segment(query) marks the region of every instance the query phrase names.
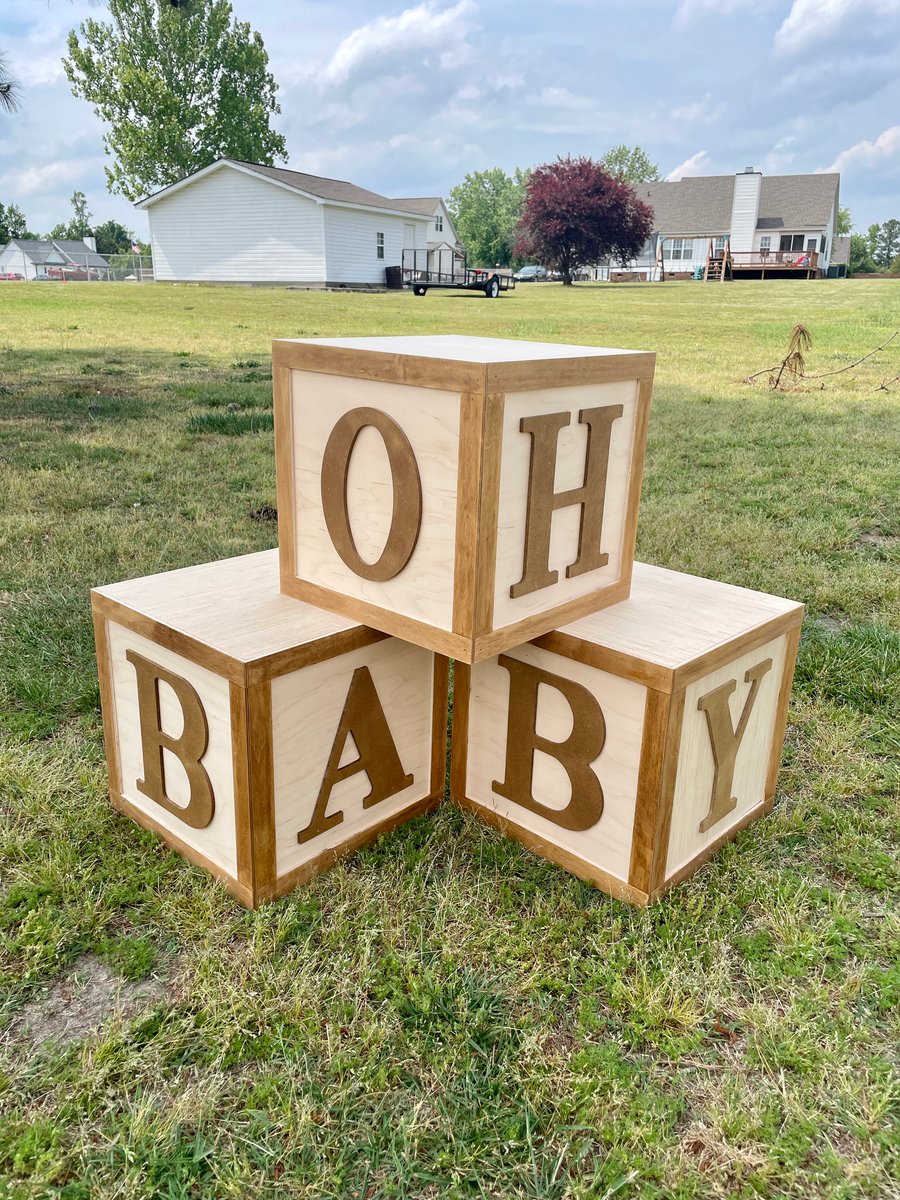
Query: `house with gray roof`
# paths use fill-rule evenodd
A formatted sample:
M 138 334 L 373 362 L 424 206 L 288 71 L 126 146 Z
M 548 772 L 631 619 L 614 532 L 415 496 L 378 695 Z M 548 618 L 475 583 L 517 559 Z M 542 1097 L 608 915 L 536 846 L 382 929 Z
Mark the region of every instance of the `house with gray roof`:
M 654 279 L 664 274 L 693 273 L 698 266 L 705 269 L 711 254 L 721 256 L 727 247 L 735 274 L 758 278 L 790 275 L 799 272 L 811 276 L 827 274 L 834 248 L 839 202 L 840 177 L 837 173 L 767 176 L 750 168 L 734 176 L 686 177 L 676 182 L 641 183 L 634 186 L 639 199 L 651 206 L 654 216 L 652 239 L 630 268 Z
M 96 252 L 96 241 L 92 236 L 84 239 L 49 239 L 45 240 L 13 239 L 0 252 L 0 273 L 15 273 L 27 280 L 38 278 L 79 280 L 109 278 L 108 259 Z
M 267 284 L 278 283 L 312 287 L 362 287 L 384 285 L 386 267 L 401 265 L 403 249 L 426 250 L 435 222 L 434 199 L 396 200 L 342 180 L 229 159 L 222 159 L 141 200 L 136 207 L 147 212 L 156 280 Z
M 428 234 L 427 247 L 427 270 L 434 272 L 454 273 L 461 267 L 465 257 L 465 249 L 456 232 L 447 206 L 442 197 L 421 197 L 397 199 L 394 202 L 406 209 L 423 213 L 429 217 L 432 223 Z

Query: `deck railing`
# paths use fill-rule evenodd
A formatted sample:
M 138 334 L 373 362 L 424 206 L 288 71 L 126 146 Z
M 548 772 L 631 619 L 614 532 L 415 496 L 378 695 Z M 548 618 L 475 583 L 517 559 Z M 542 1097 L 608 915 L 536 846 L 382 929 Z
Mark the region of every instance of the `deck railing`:
M 744 269 L 763 270 L 768 269 L 808 271 L 815 271 L 818 267 L 818 252 L 809 250 L 769 250 L 762 249 L 751 251 L 730 251 L 732 269 L 737 270 Z

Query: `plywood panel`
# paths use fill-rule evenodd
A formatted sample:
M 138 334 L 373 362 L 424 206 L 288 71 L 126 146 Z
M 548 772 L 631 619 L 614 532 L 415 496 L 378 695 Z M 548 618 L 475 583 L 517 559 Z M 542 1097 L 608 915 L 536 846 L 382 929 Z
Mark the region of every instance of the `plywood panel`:
M 269 655 L 276 655 L 358 627 L 360 622 L 333 614 L 279 593 L 278 550 L 271 550 L 130 580 L 95 589 L 96 594 L 120 607 L 123 620 L 128 618 L 127 610 L 169 630 L 178 632 L 237 662 L 249 663 Z
M 169 831 L 234 877 L 237 873 L 237 861 L 230 698 L 228 681 L 117 624 L 108 622 L 110 669 L 123 797 L 136 809 L 146 813 L 162 828 Z M 208 748 L 201 761 L 210 779 L 215 800 L 213 819 L 205 829 L 194 829 L 139 791 L 136 782 L 146 774 L 142 751 L 136 672 L 125 656 L 129 649 L 181 677 L 195 689 L 205 712 L 208 728 Z M 163 750 L 166 793 L 175 804 L 187 805 L 191 793 L 183 765 L 169 750 Z M 179 737 L 184 723 L 182 710 L 169 685 L 159 683 L 161 730 L 173 737 Z
M 431 794 L 434 655 L 421 648 L 390 639 L 277 679 L 272 684 L 276 873 L 279 878 L 357 836 L 362 830 L 382 823 Z M 331 791 L 327 813 L 343 812 L 343 821 L 305 843 L 298 843 L 297 834 L 310 825 L 355 669 L 368 667 L 405 773 L 413 775 L 412 785 L 365 810 L 361 804 L 370 787 L 368 776 L 362 771 L 338 781 Z M 340 765 L 351 763 L 359 754 L 349 737 Z
M 757 648 L 743 653 L 685 688 L 682 732 L 673 800 L 666 875 L 671 876 L 766 800 L 766 784 L 779 696 L 785 664 L 787 635 L 783 635 Z M 706 716 L 698 707 L 699 700 L 730 680 L 736 681 L 735 690 L 728 700 L 733 729 L 737 729 L 738 722 L 751 690 L 751 684 L 745 682 L 745 672 L 769 659 L 773 665 L 762 677 L 736 757 L 732 795 L 738 800 L 735 809 L 702 833 L 699 826 L 709 812 L 715 768 L 712 745 Z
M 510 652 L 509 656 L 580 684 L 598 700 L 606 723 L 606 741 L 591 767 L 603 790 L 603 812 L 597 824 L 583 831 L 563 829 L 553 821 L 498 794 L 493 783 L 504 780 L 509 716 L 510 674 L 494 658 L 472 667 L 468 714 L 468 757 L 465 771 L 455 767 L 454 778 L 465 778 L 465 794 L 470 802 L 533 832 L 537 838 L 560 848 L 616 879 L 628 881 L 647 688 L 527 645 Z M 563 766 L 549 754 L 539 751 L 535 754 L 533 799 L 555 810 L 565 808 L 573 796 L 569 778 Z M 538 692 L 537 733 L 552 741 L 562 741 L 573 731 L 572 710 L 563 695 L 543 683 Z
M 612 654 L 625 655 L 675 671 L 711 652 L 714 648 L 751 633 L 766 621 L 787 617 L 800 621 L 804 607 L 795 601 L 635 561 L 630 596 L 621 603 L 563 626 L 556 631 L 560 636 L 595 644 Z M 553 633 L 544 641 L 548 649 L 554 647 Z
M 630 560 L 634 546 L 625 546 L 628 489 L 637 412 L 637 386 L 636 382 L 549 389 L 507 395 L 503 423 L 493 623 L 496 629 L 591 593 L 618 580 L 625 560 Z M 566 568 L 577 560 L 582 509 L 576 504 L 553 512 L 549 567 L 559 572 L 559 582 L 513 599 L 509 590 L 521 579 L 523 570 L 532 437 L 520 429 L 520 420 L 542 414 L 569 412 L 570 424 L 559 433 L 554 491 L 563 492 L 583 486 L 589 428 L 578 421 L 580 410 L 621 404 L 624 412 L 612 423 L 601 548 L 609 557 L 605 566 L 583 575 L 566 579 Z
M 453 567 L 455 556 L 456 503 L 460 399 L 457 394 L 295 370 L 292 380 L 296 530 L 296 569 L 299 578 L 448 631 L 453 628 Z M 339 556 L 326 526 L 321 494 L 322 459 L 325 445 L 339 417 L 359 407 L 373 407 L 396 421 L 410 442 L 417 461 L 422 491 L 422 520 L 416 545 L 408 564 L 392 579 L 382 582 L 360 578 Z M 347 504 L 351 529 L 359 556 L 369 563 L 377 560 L 387 539 L 395 503 L 391 476 L 381 436 L 372 428 L 363 429 L 354 445 L 347 487 Z M 401 495 L 396 501 L 400 506 L 411 500 Z

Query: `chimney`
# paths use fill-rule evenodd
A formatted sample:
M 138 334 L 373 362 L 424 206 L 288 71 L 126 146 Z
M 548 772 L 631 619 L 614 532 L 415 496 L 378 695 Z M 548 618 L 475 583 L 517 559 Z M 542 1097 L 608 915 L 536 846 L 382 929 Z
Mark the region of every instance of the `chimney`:
M 735 176 L 734 184 L 730 236 L 731 249 L 736 252 L 752 251 L 758 217 L 762 177 L 761 173 L 749 168 Z
M 82 239 L 84 242 L 92 252 L 96 253 L 96 240 L 94 236 L 87 236 Z

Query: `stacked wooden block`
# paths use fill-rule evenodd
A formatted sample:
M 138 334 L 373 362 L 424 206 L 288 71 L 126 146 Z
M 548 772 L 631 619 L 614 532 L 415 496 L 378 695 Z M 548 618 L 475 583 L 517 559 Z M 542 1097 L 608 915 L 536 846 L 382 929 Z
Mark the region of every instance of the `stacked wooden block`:
M 112 803 L 218 877 L 249 907 L 283 894 L 388 829 L 438 803 L 445 786 L 449 659 L 455 659 L 450 788 L 455 800 L 544 856 L 622 898 L 642 905 L 694 871 L 728 838 L 769 808 L 774 794 L 803 607 L 792 601 L 632 562 L 655 356 L 645 353 L 468 337 L 398 337 L 274 342 L 273 351 L 280 549 L 99 588 L 92 593 Z

